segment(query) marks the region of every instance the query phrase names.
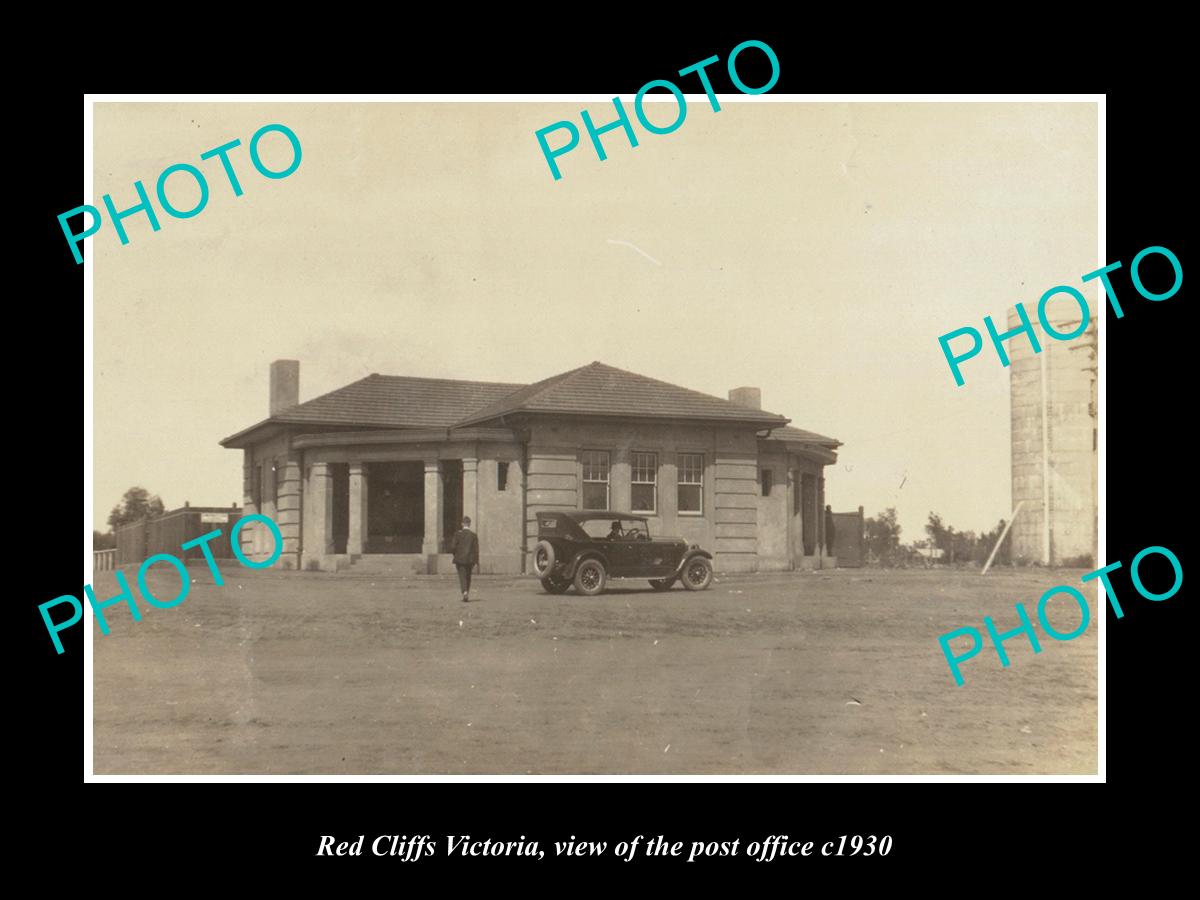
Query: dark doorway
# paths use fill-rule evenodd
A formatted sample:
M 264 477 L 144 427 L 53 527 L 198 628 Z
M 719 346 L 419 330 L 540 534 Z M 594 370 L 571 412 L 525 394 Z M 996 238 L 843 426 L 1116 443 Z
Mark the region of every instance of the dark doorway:
M 332 531 L 333 553 L 342 554 L 347 552 L 349 521 L 349 463 L 331 463 L 329 467 L 332 479 Z
M 463 464 L 461 459 L 447 459 L 441 461 L 443 492 L 442 500 L 443 508 L 443 538 L 442 551 L 446 550 L 454 533 L 460 528 L 463 514 Z
M 833 513 L 834 525 L 833 554 L 837 559 L 839 567 L 862 567 L 864 521 L 862 507 L 855 513 Z
M 802 537 L 804 556 L 816 556 L 817 534 L 818 530 L 817 521 L 817 490 L 816 477 L 811 474 L 802 474 L 801 480 Z
M 421 553 L 424 536 L 424 463 L 419 461 L 369 463 L 367 475 L 368 487 L 368 521 L 364 544 L 364 553 Z

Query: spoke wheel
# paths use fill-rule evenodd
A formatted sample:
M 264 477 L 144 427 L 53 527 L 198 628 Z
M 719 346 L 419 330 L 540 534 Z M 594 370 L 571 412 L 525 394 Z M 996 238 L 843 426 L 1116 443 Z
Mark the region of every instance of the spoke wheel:
M 575 575 L 574 584 L 578 593 L 588 596 L 593 596 L 603 592 L 606 583 L 607 577 L 603 564 L 594 559 L 589 559 L 580 564 Z
M 695 591 L 707 589 L 712 582 L 713 572 L 711 562 L 705 557 L 698 556 L 686 562 L 682 575 L 682 580 L 686 589 Z

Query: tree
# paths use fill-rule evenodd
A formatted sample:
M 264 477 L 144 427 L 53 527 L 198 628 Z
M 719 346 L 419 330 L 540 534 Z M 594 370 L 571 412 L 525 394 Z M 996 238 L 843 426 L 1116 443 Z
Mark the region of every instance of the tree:
M 112 549 L 116 547 L 115 535 L 111 533 L 103 533 L 93 529 L 93 550 L 101 550 Z
M 884 565 L 895 565 L 901 562 L 900 545 L 901 528 L 897 520 L 897 512 L 895 508 L 889 508 L 874 517 L 867 518 L 864 523 L 868 558 L 877 560 Z
M 157 495 L 152 495 L 144 488 L 136 486 L 127 490 L 123 496 L 121 503 L 113 507 L 107 520 L 110 527 L 114 532 L 122 526 L 136 522 L 144 518 L 156 518 L 162 515 L 164 511 L 163 503 Z
M 950 529 L 951 552 L 950 557 L 950 562 L 961 564 L 969 563 L 974 560 L 978 543 L 978 539 L 974 531 L 959 532 Z
M 952 544 L 953 528 L 944 525 L 939 515 L 931 511 L 929 515 L 925 530 L 929 537 L 932 547 L 941 550 L 945 559 L 949 561 Z
M 1006 521 L 1002 518 L 996 527 L 990 531 L 980 535 L 975 558 L 983 565 L 1006 526 Z M 993 565 L 1011 565 L 1011 542 L 1007 536 L 997 552 Z

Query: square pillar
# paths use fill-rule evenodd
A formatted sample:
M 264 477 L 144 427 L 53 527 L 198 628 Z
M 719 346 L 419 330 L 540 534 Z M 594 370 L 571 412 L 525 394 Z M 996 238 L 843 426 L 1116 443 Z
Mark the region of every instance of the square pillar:
M 463 466 L 462 489 L 462 503 L 463 515 L 471 518 L 473 530 L 478 534 L 479 530 L 478 479 L 478 458 L 465 457 L 462 461 Z
M 368 476 L 366 464 L 362 462 L 350 462 L 349 467 L 349 511 L 347 553 L 356 556 L 363 554 L 368 535 Z
M 299 554 L 301 531 L 301 488 L 300 455 L 298 451 L 292 451 L 276 461 L 277 498 L 275 520 L 280 530 L 283 540 L 282 554 L 280 564 L 287 568 L 300 566 Z
M 827 545 L 825 502 L 825 480 L 822 473 L 818 478 L 817 496 L 818 516 L 818 552 L 827 557 L 833 557 L 833 548 Z M 820 548 L 824 548 L 823 554 Z
M 326 462 L 312 463 L 308 482 L 307 493 L 305 499 L 305 519 L 304 554 L 306 558 L 320 558 L 332 553 L 332 475 Z
M 424 461 L 424 504 L 425 516 L 422 552 L 427 556 L 439 554 L 443 527 L 443 510 L 441 501 L 442 489 L 442 474 L 439 459 L 430 460 Z

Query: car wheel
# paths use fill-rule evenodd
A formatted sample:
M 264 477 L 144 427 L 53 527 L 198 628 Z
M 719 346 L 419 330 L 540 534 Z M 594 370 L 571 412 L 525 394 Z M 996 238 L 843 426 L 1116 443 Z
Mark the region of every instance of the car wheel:
M 561 594 L 568 590 L 572 583 L 551 577 L 546 577 L 541 579 L 541 584 L 546 592 L 552 594 Z
M 533 565 L 536 574 L 541 578 L 546 578 L 553 568 L 556 554 L 553 546 L 549 541 L 541 540 L 535 546 L 532 553 Z
M 653 589 L 657 591 L 665 591 L 670 589 L 674 584 L 676 579 L 673 576 L 672 578 L 658 579 L 652 579 L 649 582 Z
M 711 562 L 706 557 L 698 556 L 688 561 L 683 568 L 682 579 L 685 588 L 695 591 L 707 589 L 711 584 L 713 576 L 713 570 Z
M 577 569 L 574 580 L 574 584 L 578 593 L 589 596 L 597 595 L 603 591 L 607 580 L 607 576 L 604 566 L 598 559 L 588 559 L 581 563 Z

